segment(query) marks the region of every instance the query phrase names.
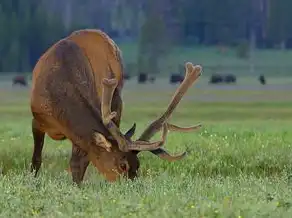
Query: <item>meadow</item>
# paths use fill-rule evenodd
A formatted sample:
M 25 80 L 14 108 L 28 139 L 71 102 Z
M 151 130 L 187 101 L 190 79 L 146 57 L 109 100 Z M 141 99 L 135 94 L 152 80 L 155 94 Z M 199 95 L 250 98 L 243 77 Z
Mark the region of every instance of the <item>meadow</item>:
M 160 62 L 160 74 L 156 76 L 164 77 L 170 73 L 177 73 L 178 71 L 179 65 L 181 65 L 186 61 L 190 61 L 194 63 L 203 65 L 204 69 L 204 75 L 210 75 L 215 72 L 232 73 L 238 76 L 245 76 L 258 77 L 258 75 L 263 74 L 267 76 L 276 77 L 291 76 L 292 66 L 291 62 L 292 56 L 292 50 L 266 49 L 258 49 L 254 51 L 252 63 L 249 58 L 238 58 L 236 47 L 231 48 L 229 47 L 224 49 L 224 52 L 218 47 L 213 46 L 209 47 L 203 46 L 189 45 L 187 46 L 172 46 L 169 50 L 163 57 Z M 136 63 L 139 52 L 139 48 L 136 43 L 131 42 L 127 43 L 118 43 L 122 51 L 124 59 L 126 63 Z M 251 62 L 253 65 L 254 71 L 250 70 Z M 152 71 L 147 73 L 153 73 Z
M 82 187 L 78 188 L 72 184 L 71 175 L 66 171 L 71 153 L 69 141 L 57 142 L 46 137 L 42 166 L 37 178 L 33 177 L 29 171 L 33 142 L 31 131 L 31 117 L 29 105 L 29 88 L 11 87 L 10 81 L 2 82 L 0 88 L 0 123 L 0 217 L 238 217 L 292 217 L 292 179 L 290 175 L 292 168 L 292 134 L 291 130 L 292 112 L 292 97 L 289 83 L 280 86 L 277 81 L 262 87 L 256 82 L 245 83 L 248 78 L 236 85 L 207 85 L 207 78 L 202 77 L 190 90 L 184 98 L 171 119 L 173 123 L 186 126 L 200 122 L 204 125 L 201 130 L 191 133 L 179 133 L 171 132 L 164 147 L 172 153 L 177 153 L 187 150 L 189 155 L 183 160 L 171 163 L 162 160 L 148 152 L 140 153 L 141 164 L 140 177 L 135 181 L 122 180 L 115 183 L 107 183 L 91 165 L 88 169 Z M 141 133 L 148 123 L 162 113 L 178 85 L 169 85 L 167 80 L 160 79 L 153 84 L 137 85 L 135 81 L 126 82 L 123 94 L 125 106 L 123 114 L 122 126 L 123 132 L 135 122 L 137 123 L 136 138 Z
M 148 152 L 140 153 L 141 166 L 138 179 L 131 181 L 122 180 L 115 183 L 107 183 L 90 164 L 81 188 L 73 186 L 71 176 L 67 171 L 71 150 L 69 141 L 56 142 L 46 136 L 43 154 L 43 163 L 37 179 L 29 172 L 33 145 L 31 129 L 31 116 L 29 104 L 29 88 L 11 87 L 11 76 L 1 76 L 0 93 L 0 217 L 215 217 L 291 217 L 292 211 L 292 131 L 292 78 L 289 70 L 292 52 L 270 51 L 256 53 L 256 76 L 248 73 L 249 65 L 247 61 L 234 58 L 234 51 L 229 51 L 224 55 L 209 49 L 195 51 L 189 49 L 177 49 L 177 55 L 170 56 L 163 66 L 161 75 L 154 84 L 138 85 L 135 79 L 126 82 L 123 93 L 124 107 L 121 130 L 126 131 L 136 121 L 137 129 L 134 138 L 137 138 L 147 125 L 164 111 L 175 90 L 178 85 L 169 85 L 165 75 L 186 61 L 203 64 L 204 70 L 203 76 L 188 92 L 171 118 L 171 122 L 181 126 L 203 123 L 202 129 L 192 133 L 169 133 L 165 147 L 171 153 L 179 153 L 187 149 L 189 155 L 183 160 L 170 163 L 162 160 Z M 208 85 L 208 77 L 218 66 L 229 72 L 235 72 L 239 79 L 237 85 Z M 135 59 L 136 53 L 132 45 L 122 45 L 122 50 L 129 63 Z M 264 86 L 259 84 L 257 77 L 260 72 L 267 73 L 268 84 Z M 161 135 L 157 134 L 154 139 L 158 139 Z

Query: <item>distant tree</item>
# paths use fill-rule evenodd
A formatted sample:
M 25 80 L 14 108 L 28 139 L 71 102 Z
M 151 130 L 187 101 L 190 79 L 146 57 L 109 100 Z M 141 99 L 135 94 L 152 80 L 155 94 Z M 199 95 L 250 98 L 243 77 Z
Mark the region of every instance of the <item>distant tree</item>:
M 169 47 L 169 44 L 166 35 L 166 31 L 165 22 L 158 8 L 154 9 L 158 5 L 155 5 L 153 0 L 149 0 L 148 10 L 146 16 L 145 21 L 142 26 L 140 32 L 139 42 L 138 61 L 138 67 L 139 67 L 138 71 L 142 72 L 153 73 L 159 73 L 159 62 L 161 58 L 166 52 Z
M 275 43 L 280 44 L 281 48 L 284 49 L 286 48 L 286 40 L 292 36 L 292 19 L 291 15 L 292 9 L 292 1 L 290 0 L 278 0 L 276 1 L 269 1 L 270 3 L 269 10 L 270 10 L 268 26 L 269 34 L 270 37 Z
M 63 25 L 62 24 L 56 15 L 50 18 L 44 9 L 41 1 L 33 0 L 26 1 L 18 0 L 2 0 L 0 6 L 0 22 L 1 26 L 0 33 L 0 54 L 1 58 L 0 63 L 0 72 L 19 71 L 30 71 L 33 67 L 40 55 L 55 41 L 64 35 Z
M 250 46 L 248 41 L 246 40 L 241 40 L 243 41 L 239 42 L 236 48 L 236 53 L 237 57 L 241 59 L 245 59 L 249 58 L 250 52 Z

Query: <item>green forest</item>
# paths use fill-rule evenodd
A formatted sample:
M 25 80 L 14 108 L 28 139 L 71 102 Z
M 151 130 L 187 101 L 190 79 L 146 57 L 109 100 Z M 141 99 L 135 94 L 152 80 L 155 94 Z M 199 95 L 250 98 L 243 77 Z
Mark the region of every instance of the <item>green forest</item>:
M 89 0 L 79 1 L 75 0 L 53 1 L 35 0 L 0 0 L 0 24 L 1 28 L 0 35 L 0 72 L 26 72 L 31 71 L 40 55 L 57 40 L 74 30 L 82 28 L 95 28 L 102 29 L 118 42 L 131 42 L 139 44 L 140 53 L 145 54 L 150 53 L 150 57 L 155 57 L 173 46 L 220 46 L 233 47 L 237 46 L 248 47 L 252 44 L 256 49 L 290 49 L 292 45 L 292 0 L 286 0 L 184 0 L 174 1 L 166 0 L 156 1 L 152 0 L 148 1 L 144 0 L 97 1 Z

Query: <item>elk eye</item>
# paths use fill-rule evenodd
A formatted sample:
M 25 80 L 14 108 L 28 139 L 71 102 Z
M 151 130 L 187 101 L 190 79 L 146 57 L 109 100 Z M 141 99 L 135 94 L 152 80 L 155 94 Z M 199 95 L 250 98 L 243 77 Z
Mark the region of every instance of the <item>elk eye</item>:
M 127 171 L 127 165 L 125 163 L 121 163 L 120 165 L 120 169 L 123 171 Z

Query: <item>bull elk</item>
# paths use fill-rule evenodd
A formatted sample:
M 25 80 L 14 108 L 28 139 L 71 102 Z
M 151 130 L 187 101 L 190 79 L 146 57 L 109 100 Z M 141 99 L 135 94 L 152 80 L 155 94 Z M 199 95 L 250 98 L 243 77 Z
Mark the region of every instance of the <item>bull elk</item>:
M 134 141 L 130 138 L 135 134 L 136 123 L 124 134 L 120 131 L 120 123 L 122 112 L 122 104 L 121 93 L 123 85 L 123 67 L 120 50 L 114 42 L 108 35 L 98 30 L 85 29 L 76 31 L 57 42 L 43 54 L 37 63 L 33 71 L 31 96 L 32 128 L 34 143 L 34 148 L 32 158 L 31 170 L 36 177 L 42 162 L 42 152 L 45 134 L 54 140 L 62 140 L 69 139 L 72 143 L 72 152 L 70 162 L 70 167 L 73 181 L 79 185 L 82 181 L 86 170 L 90 162 L 94 165 L 101 174 L 109 181 L 115 181 L 121 176 L 131 179 L 136 178 L 139 165 L 138 153 L 142 151 L 149 151 L 161 158 L 170 161 L 180 160 L 185 156 L 186 152 L 175 156 L 170 154 L 162 148 L 166 138 L 168 130 L 187 132 L 197 129 L 202 125 L 190 127 L 179 127 L 169 123 L 168 121 L 172 113 L 188 89 L 197 79 L 201 74 L 201 66 L 194 66 L 190 63 L 186 63 L 186 75 L 184 80 L 178 88 L 165 112 L 156 120 L 150 124 L 138 139 Z M 149 142 L 153 135 L 162 130 L 162 140 Z

